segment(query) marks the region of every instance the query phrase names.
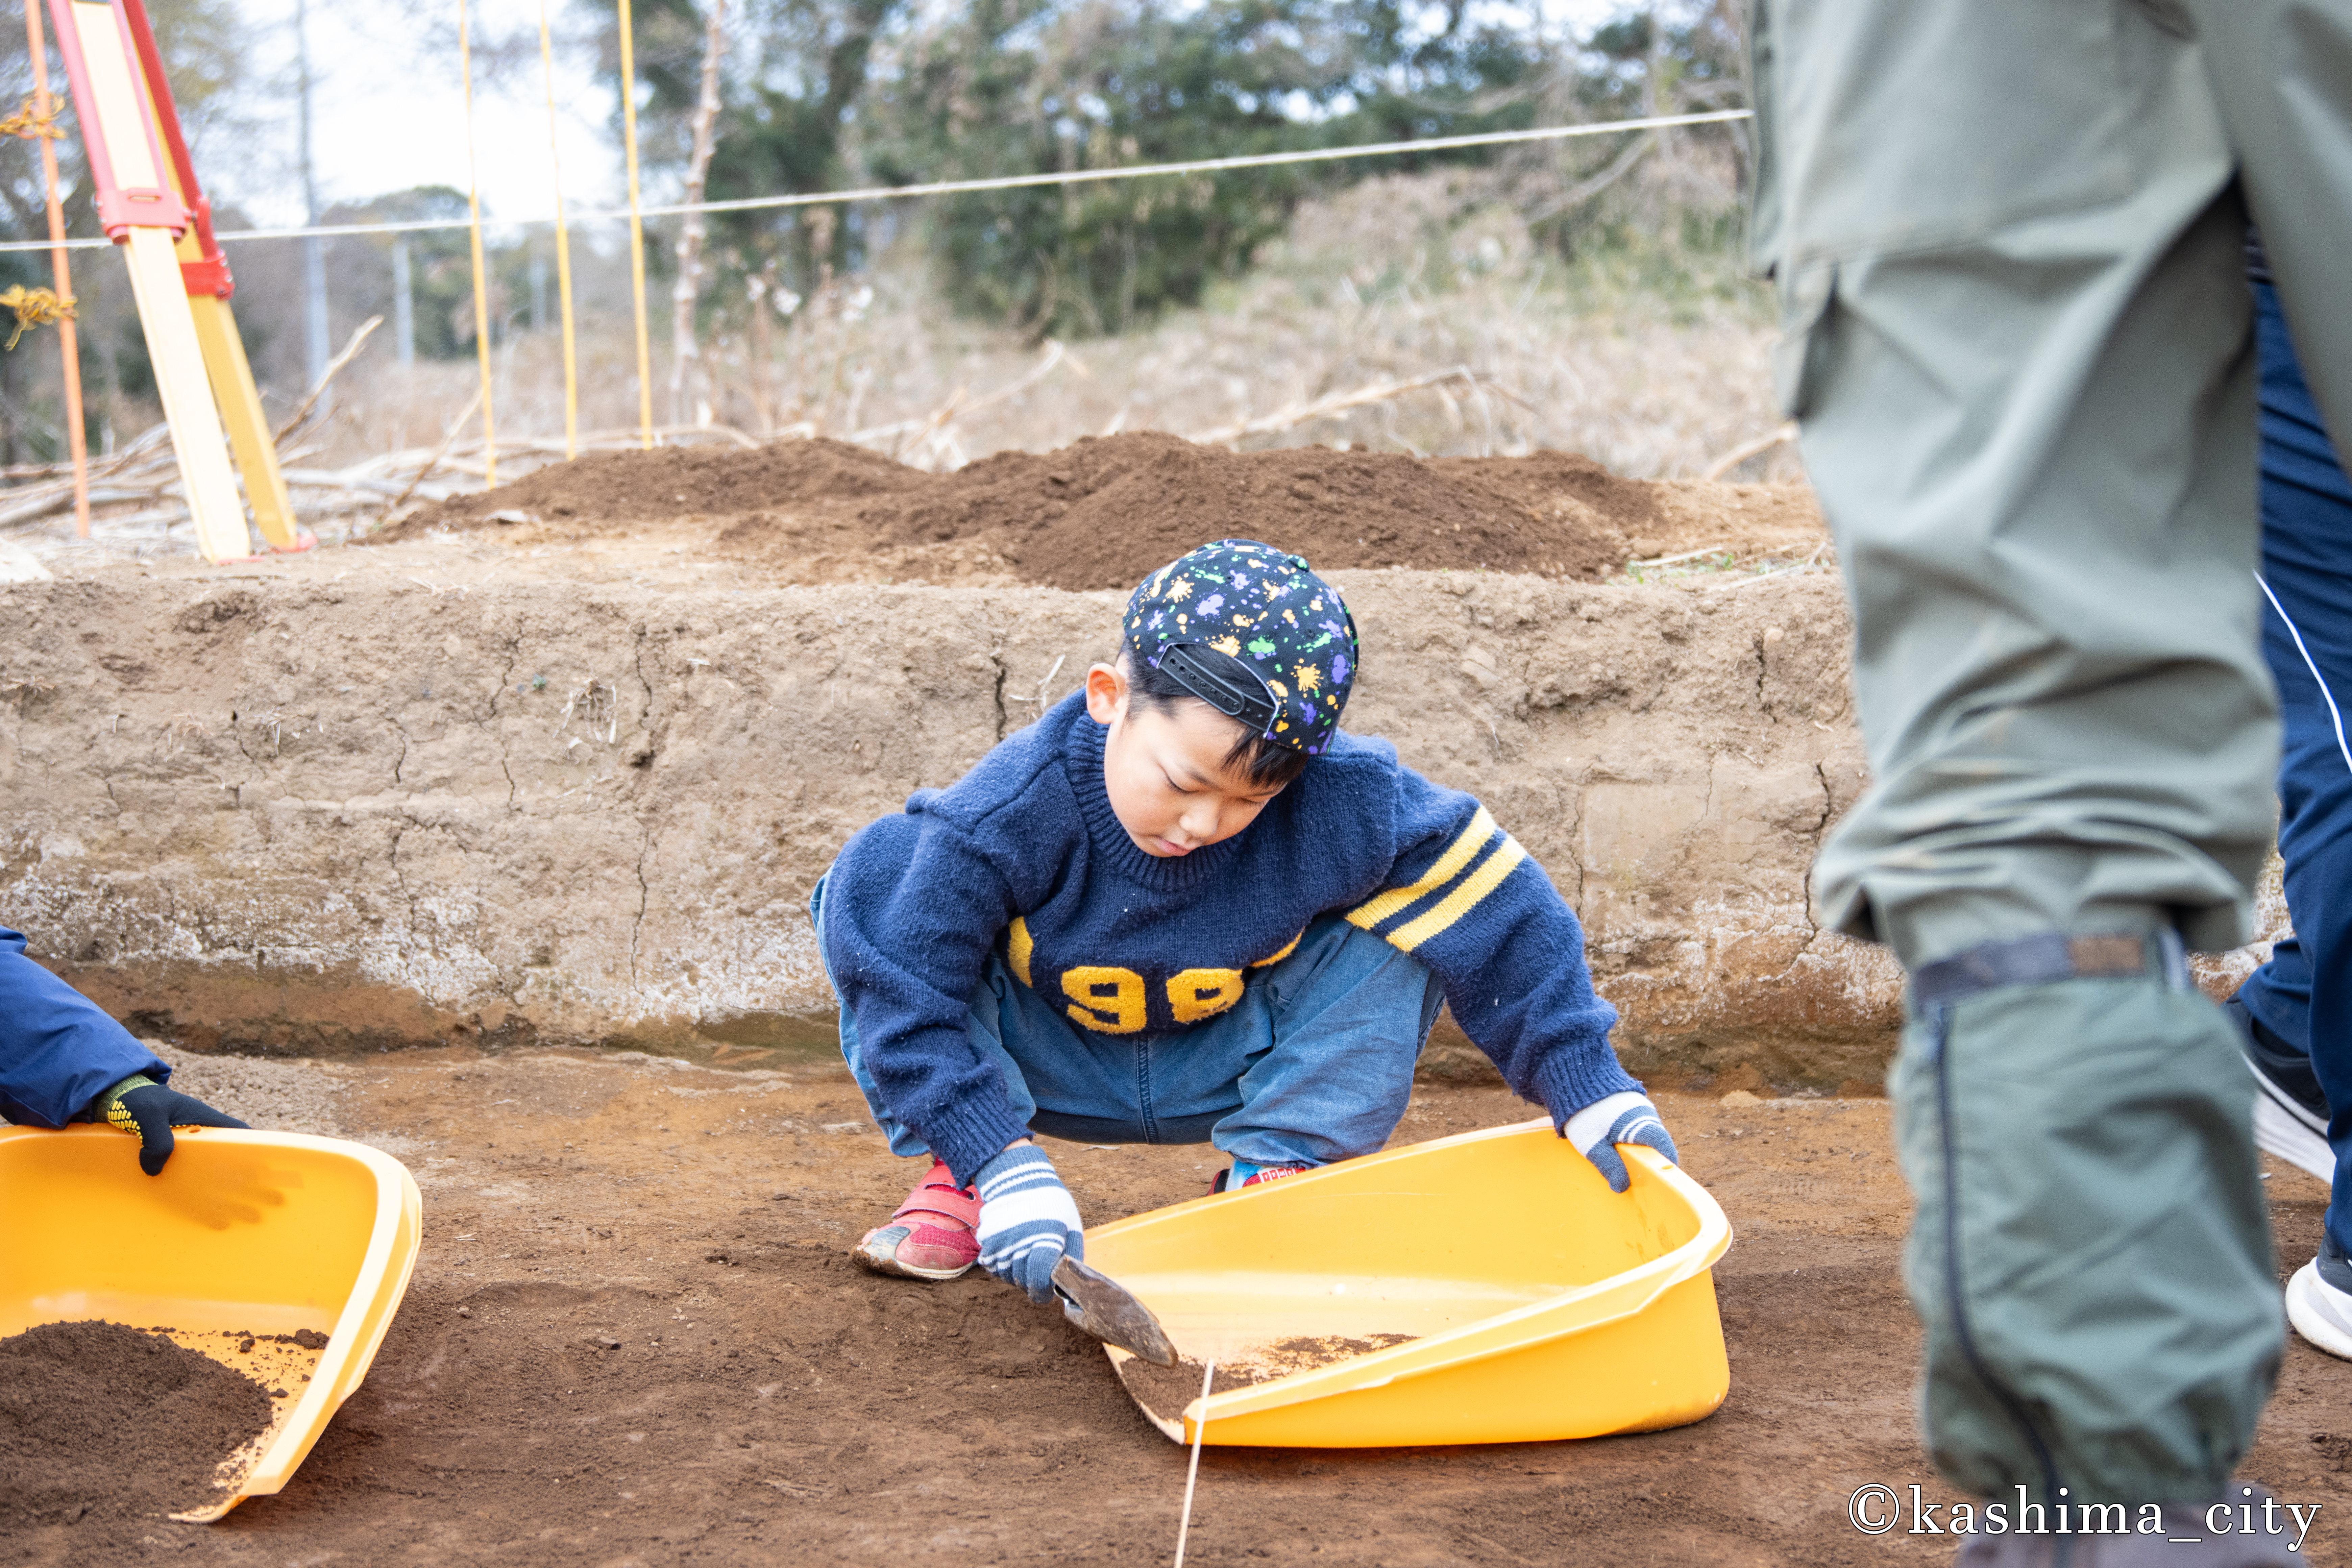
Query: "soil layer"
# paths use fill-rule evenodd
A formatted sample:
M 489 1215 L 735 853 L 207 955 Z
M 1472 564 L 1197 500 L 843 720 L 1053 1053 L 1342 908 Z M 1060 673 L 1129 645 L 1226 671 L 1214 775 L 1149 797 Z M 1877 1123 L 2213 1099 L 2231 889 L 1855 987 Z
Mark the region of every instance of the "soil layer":
M 346 1129 L 399 1154 L 420 1178 L 427 1219 L 419 1272 L 371 1373 L 281 1494 L 250 1500 L 212 1527 L 100 1517 L 0 1529 L 0 1563 L 600 1566 L 1165 1562 L 1176 1534 L 1187 1455 L 1139 1413 L 1097 1342 L 984 1275 L 938 1287 L 871 1276 L 848 1262 L 845 1247 L 889 1212 L 917 1174 L 874 1134 L 853 1086 L 836 1072 L 736 1073 L 559 1051 L 495 1058 L 444 1047 L 330 1069 Z M 1948 1563 L 1949 1536 L 1862 1536 L 1845 1520 L 1848 1496 L 1871 1481 L 1944 1501 L 1913 1418 L 1917 1333 L 1898 1278 L 1907 1200 L 1892 1163 L 1888 1106 L 1882 1100 L 1766 1100 L 1663 1097 L 1687 1167 L 1725 1205 L 1738 1237 L 1716 1272 L 1732 1371 L 1729 1398 L 1708 1420 L 1670 1431 L 1580 1442 L 1387 1450 L 1206 1450 L 1187 1556 L 1202 1563 L 1856 1565 Z M 2352 1500 L 2351 1368 L 2290 1339 L 2280 1386 L 2243 1472 L 2297 1505 L 2325 1504 L 2304 1558 L 2339 1563 Z M 1200 1194 L 1214 1166 L 1202 1148 L 1094 1148 L 1048 1145 L 1093 1224 Z M 1398 1136 L 1413 1142 L 1534 1115 L 1505 1090 L 1428 1086 L 1418 1092 Z M 2271 1203 L 2285 1268 L 2307 1259 L 2319 1238 L 2325 1188 L 2276 1166 Z
M 247 1375 L 163 1336 L 109 1321 L 48 1322 L 0 1341 L 0 1535 L 54 1526 L 89 1536 L 159 1527 L 165 1515 L 216 1501 L 215 1470 L 273 1421 L 272 1393 Z
M 1126 589 L 1189 548 L 1219 536 L 1251 536 L 1307 555 L 1320 570 L 1385 567 L 1501 571 L 1591 581 L 1679 532 L 1669 485 L 1620 479 L 1589 458 L 1548 451 L 1516 458 L 1430 458 L 1313 447 L 1238 454 L 1153 432 L 1085 439 L 1051 454 L 1000 453 L 950 473 L 929 474 L 838 441 L 797 439 L 751 449 L 708 447 L 593 456 L 541 469 L 505 487 L 436 502 L 373 537 L 385 542 L 417 538 L 437 530 L 499 529 L 515 543 L 572 539 L 688 515 L 716 521 L 715 553 L 781 567 L 828 551 L 887 564 L 892 575 L 972 576 L 1077 590 Z
M 376 568 L 383 556 L 352 551 L 343 579 L 57 582 L 0 588 L 0 893 L 33 952 L 137 1028 L 193 1046 L 306 1056 L 480 1037 L 512 1047 L 624 1039 L 663 1051 L 832 1052 L 832 1005 L 805 912 L 810 890 L 849 835 L 923 788 L 947 785 L 1076 683 L 1116 638 L 1118 597 L 1038 588 L 845 587 L 679 592 L 530 583 L 447 589 Z M 1822 835 L 1864 784 L 1864 756 L 1849 714 L 1843 608 L 1828 574 L 1598 586 L 1509 574 L 1339 572 L 1365 645 L 1349 728 L 1389 740 L 1424 777 L 1476 795 L 1535 858 L 1582 920 L 1598 984 L 1623 1018 L 1617 1042 L 1635 1073 L 1731 1087 L 1867 1085 L 1879 1078 L 1899 1012 L 1899 976 L 1879 951 L 1822 931 L 1807 916 L 1804 878 Z M 1465 1071 L 1489 1071 L 1454 1032 L 1444 1047 Z

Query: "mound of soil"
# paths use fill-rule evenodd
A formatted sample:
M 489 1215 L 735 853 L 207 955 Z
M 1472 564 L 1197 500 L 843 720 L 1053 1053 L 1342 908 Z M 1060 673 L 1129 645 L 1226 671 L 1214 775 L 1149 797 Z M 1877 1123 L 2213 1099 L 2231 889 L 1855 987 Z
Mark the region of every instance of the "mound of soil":
M 782 441 L 752 450 L 735 447 L 673 447 L 618 453 L 593 453 L 542 468 L 510 484 L 436 502 L 370 537 L 372 542 L 411 536 L 435 529 L 464 529 L 489 524 L 498 511 L 522 512 L 543 521 L 573 520 L 585 524 L 666 520 L 688 514 L 718 516 L 741 513 L 792 501 L 867 497 L 919 485 L 932 477 L 864 448 L 824 438 Z
M 1221 537 L 1253 537 L 1303 554 L 1322 569 L 1398 566 L 1513 571 L 1594 579 L 1625 557 L 1623 531 L 1654 511 L 1645 486 L 1617 479 L 1591 459 L 1550 452 L 1517 459 L 1430 459 L 1312 447 L 1236 454 L 1155 433 L 1083 440 L 1054 454 L 1002 453 L 859 509 L 882 541 L 906 545 L 986 539 L 1032 583 L 1076 590 L 1128 587 L 1196 544 Z
M 194 1508 L 213 1500 L 216 1467 L 268 1426 L 274 1415 L 270 1394 L 257 1383 L 162 1335 L 96 1321 L 41 1325 L 0 1342 L 0 1531 L 73 1523 L 84 1518 L 152 1518 Z
M 1018 581 L 1074 590 L 1125 589 L 1189 548 L 1223 536 L 1255 537 L 1305 555 L 1319 568 L 1390 567 L 1505 571 L 1595 580 L 1628 557 L 1629 539 L 1650 530 L 1660 513 L 1654 485 L 1618 478 L 1591 459 L 1550 451 L 1510 458 L 1433 458 L 1308 447 L 1238 454 L 1150 432 L 1082 440 L 1053 454 L 1001 453 L 949 474 L 929 474 L 833 440 L 785 441 L 756 449 L 698 447 L 592 456 L 545 468 L 506 487 L 436 504 L 373 537 L 389 540 L 521 518 L 570 531 L 685 516 L 735 519 L 717 538 L 721 552 L 751 560 L 803 555 L 817 542 L 914 563 L 944 547 L 968 547 Z

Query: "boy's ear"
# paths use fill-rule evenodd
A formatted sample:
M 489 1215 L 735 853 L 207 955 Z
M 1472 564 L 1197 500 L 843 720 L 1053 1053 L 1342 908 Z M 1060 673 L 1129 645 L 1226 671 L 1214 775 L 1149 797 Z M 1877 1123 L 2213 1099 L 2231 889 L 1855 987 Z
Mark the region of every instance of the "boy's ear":
M 1087 705 L 1089 715 L 1097 722 L 1107 726 L 1126 715 L 1129 694 L 1128 683 L 1120 671 L 1113 665 L 1097 662 L 1089 668 L 1086 681 Z

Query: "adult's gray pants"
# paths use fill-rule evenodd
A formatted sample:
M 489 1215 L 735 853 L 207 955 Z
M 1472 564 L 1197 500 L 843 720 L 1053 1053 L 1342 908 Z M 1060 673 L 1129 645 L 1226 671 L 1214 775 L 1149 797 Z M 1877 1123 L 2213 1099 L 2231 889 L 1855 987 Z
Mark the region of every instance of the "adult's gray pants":
M 2260 222 L 2309 381 L 2333 429 L 2352 422 L 2352 0 L 1755 0 L 1753 82 L 1761 121 L 1754 248 L 1780 283 L 1787 329 L 1775 373 L 1838 544 L 1856 620 L 1855 687 L 1874 784 L 1823 848 L 1813 879 L 1821 918 L 1919 965 L 2022 935 L 2179 931 L 2196 949 L 2230 948 L 2249 936 L 2252 887 L 2272 837 L 2277 702 L 2259 649 L 2253 367 L 2241 244 L 2248 209 Z M 1894 1078 L 1907 1175 L 1942 1237 L 1914 1236 L 1910 1279 L 1929 1333 L 1926 1419 L 1940 1464 L 1973 1489 L 2053 1483 L 2120 1501 L 2214 1495 L 2248 1442 L 2278 1357 L 2277 1299 L 2228 1027 L 2201 1003 L 2147 979 L 2021 987 L 1914 1020 Z M 1969 1342 L 1970 1306 L 2004 1322 L 1991 1346 Z M 2146 994 L 2128 1005 L 2086 1000 L 2118 986 Z

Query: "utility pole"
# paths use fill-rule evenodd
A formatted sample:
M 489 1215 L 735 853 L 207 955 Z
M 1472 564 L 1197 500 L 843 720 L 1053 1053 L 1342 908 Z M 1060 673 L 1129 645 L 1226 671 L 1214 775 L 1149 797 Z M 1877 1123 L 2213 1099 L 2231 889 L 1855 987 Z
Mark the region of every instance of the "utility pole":
M 413 366 L 415 360 L 415 321 L 412 260 L 408 236 L 404 233 L 394 235 L 392 254 L 395 344 L 397 363 L 404 367 Z
M 304 237 L 307 384 L 314 388 L 323 382 L 330 355 L 326 283 L 322 237 L 314 235 Z M 313 84 L 307 35 L 307 0 L 295 0 L 299 99 L 299 161 L 307 224 L 317 226 L 320 215 L 314 175 L 312 150 L 312 106 Z

